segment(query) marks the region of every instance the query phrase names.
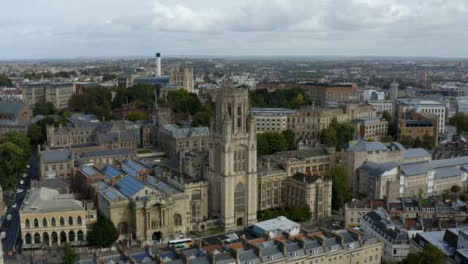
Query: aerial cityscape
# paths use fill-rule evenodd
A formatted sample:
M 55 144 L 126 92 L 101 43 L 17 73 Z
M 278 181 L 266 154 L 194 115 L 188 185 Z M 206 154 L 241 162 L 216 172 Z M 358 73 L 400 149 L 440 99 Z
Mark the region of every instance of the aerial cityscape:
M 114 263 L 201 264 L 468 264 L 468 55 L 465 47 L 468 4 L 463 1 L 410 1 L 256 0 L 225 3 L 208 0 L 142 0 L 138 5 L 124 1 L 86 0 L 76 3 L 55 0 L 26 2 L 18 1 L 2 4 L 8 10 L 0 20 L 0 31 L 5 38 L 0 44 L 0 263 L 110 264 Z M 24 17 L 17 18 L 17 10 L 24 10 Z

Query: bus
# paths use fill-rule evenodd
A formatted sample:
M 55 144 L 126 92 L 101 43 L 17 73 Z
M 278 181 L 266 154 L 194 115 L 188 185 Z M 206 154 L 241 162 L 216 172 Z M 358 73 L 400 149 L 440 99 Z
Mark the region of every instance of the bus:
M 170 240 L 168 243 L 169 248 L 170 247 L 174 247 L 178 249 L 187 248 L 191 247 L 193 244 L 193 240 L 190 238 L 184 238 L 180 239 Z

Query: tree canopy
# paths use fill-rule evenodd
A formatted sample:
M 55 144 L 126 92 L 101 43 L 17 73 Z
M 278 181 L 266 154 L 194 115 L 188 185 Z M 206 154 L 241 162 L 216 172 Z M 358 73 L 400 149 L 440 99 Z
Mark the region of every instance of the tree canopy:
M 297 109 L 303 106 L 313 104 L 309 96 L 303 88 L 294 88 L 292 89 L 277 90 L 271 93 L 265 90 L 256 90 L 249 93 L 249 100 L 251 105 L 255 107 L 281 107 Z
M 344 207 L 345 203 L 349 202 L 352 199 L 353 195 L 351 186 L 349 184 L 348 177 L 348 173 L 344 167 L 340 165 L 332 166 L 325 176 L 325 178 L 332 179 L 332 207 L 334 210 L 338 210 Z
M 355 128 L 350 122 L 346 122 L 338 123 L 335 118 L 330 124 L 329 128 L 322 130 L 320 136 L 321 143 L 329 147 L 335 147 L 337 151 L 341 151 L 341 148 L 351 140 L 353 139 Z
M 74 111 L 83 112 L 87 114 L 94 114 L 101 120 L 112 120 L 111 91 L 105 88 L 99 88 L 97 89 L 88 89 L 84 90 L 82 94 L 73 94 L 69 102 L 69 107 Z
M 468 115 L 463 113 L 461 113 L 459 112 L 449 119 L 449 124 L 456 127 L 458 135 L 459 134 L 468 131 Z
M 88 235 L 88 240 L 91 244 L 103 247 L 109 247 L 117 240 L 119 235 L 117 230 L 113 222 L 108 219 L 104 216 L 100 214 L 98 214 L 97 222 L 92 225 L 91 230 Z
M 418 148 L 433 149 L 435 146 L 435 139 L 427 134 L 422 137 L 423 138 L 419 137 L 415 139 L 409 136 L 401 136 L 399 142 L 404 146 L 407 148 Z
M 293 130 L 287 130 L 280 133 L 274 132 L 268 132 L 257 134 L 257 155 L 260 156 L 267 155 L 282 151 L 292 150 L 296 150 L 295 134 Z
M 167 96 L 167 104 L 174 112 L 179 113 L 179 112 L 188 113 L 194 115 L 202 109 L 202 105 L 197 95 L 193 93 L 188 93 L 186 90 L 180 89 L 174 91 L 170 91 Z
M 8 190 L 14 187 L 19 180 L 27 162 L 31 154 L 31 148 L 29 139 L 24 133 L 15 131 L 13 132 L 6 133 L 0 141 L 0 184 L 4 189 Z
M 34 115 L 43 115 L 47 116 L 48 115 L 52 115 L 56 113 L 56 110 L 54 105 L 50 102 L 41 101 L 39 102 L 38 102 L 34 105 L 33 110 Z
M 427 244 L 424 248 L 422 252 L 416 253 L 410 253 L 406 259 L 402 261 L 402 264 L 444 264 L 445 262 L 445 254 L 440 250 L 436 247 L 430 244 Z
M 0 87 L 4 86 L 8 87 L 12 87 L 13 85 L 11 81 L 6 75 L 0 74 Z
M 284 216 L 294 221 L 301 222 L 307 221 L 310 220 L 311 216 L 312 216 L 310 208 L 305 202 L 303 205 L 296 207 L 285 207 L 275 208 L 259 212 L 258 211 L 257 218 L 258 221 L 262 221 L 271 219 L 275 218 L 279 216 Z
M 73 264 L 79 260 L 80 259 L 78 254 L 77 254 L 76 250 L 71 247 L 68 243 L 66 243 L 63 248 L 63 263 L 66 264 Z

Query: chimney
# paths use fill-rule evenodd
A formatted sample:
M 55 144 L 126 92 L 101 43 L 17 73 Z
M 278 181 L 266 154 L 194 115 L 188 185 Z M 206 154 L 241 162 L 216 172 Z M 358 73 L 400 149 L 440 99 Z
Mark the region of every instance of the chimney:
M 156 76 L 161 76 L 161 55 L 158 51 L 156 54 Z

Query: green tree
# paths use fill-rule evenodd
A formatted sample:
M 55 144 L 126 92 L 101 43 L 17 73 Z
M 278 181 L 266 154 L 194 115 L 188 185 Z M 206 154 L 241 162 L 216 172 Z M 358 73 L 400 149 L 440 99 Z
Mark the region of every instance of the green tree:
M 336 147 L 338 144 L 337 134 L 335 129 L 334 127 L 330 127 L 327 129 L 323 129 L 320 134 L 320 142 L 328 147 Z
M 74 111 L 83 112 L 87 114 L 94 114 L 101 120 L 112 120 L 112 107 L 111 100 L 112 96 L 110 90 L 103 88 L 98 89 L 88 89 L 84 90 L 82 94 L 73 94 L 69 102 L 69 107 Z
M 68 243 L 66 243 L 63 248 L 63 263 L 66 264 L 73 264 L 79 260 L 80 259 L 78 254 L 77 254 L 76 250 L 71 247 Z
M 351 200 L 353 196 L 351 187 L 350 187 L 348 179 L 348 174 L 346 170 L 343 166 L 339 165 L 334 165 L 336 166 L 331 167 L 325 176 L 325 178 L 332 179 L 332 209 L 337 210 L 342 209 L 346 202 Z
M 203 126 L 210 127 L 211 115 L 209 112 L 202 111 L 204 112 L 199 112 L 194 115 L 192 121 L 192 126 L 197 127 Z
M 55 114 L 56 111 L 55 107 L 52 103 L 43 101 L 39 101 L 41 102 L 38 102 L 34 105 L 33 110 L 34 115 L 51 115 Z
M 422 141 L 420 137 L 419 137 L 415 139 L 413 147 L 418 148 L 424 147 L 423 141 Z
M 90 243 L 102 247 L 109 247 L 117 240 L 119 235 L 117 230 L 113 223 L 108 219 L 104 215 L 98 214 L 97 222 L 93 224 L 87 238 Z
M 393 141 L 393 138 L 390 136 L 388 135 L 383 137 L 379 140 L 384 143 L 388 143 Z
M 264 132 L 266 133 L 257 134 L 257 155 L 259 156 L 272 154 L 277 152 L 284 151 L 288 150 L 288 143 L 286 139 L 282 133 L 270 132 Z
M 424 148 L 429 149 L 434 149 L 435 145 L 435 141 L 434 137 L 432 137 L 427 134 L 426 133 L 423 137 L 422 141 L 423 141 Z
M 2 139 L 1 142 L 10 142 L 16 145 L 22 150 L 24 154 L 23 159 L 28 159 L 31 152 L 30 140 L 24 133 L 16 131 L 12 131 L 5 134 Z
M 410 253 L 406 259 L 402 261 L 402 264 L 444 264 L 445 262 L 445 258 L 446 258 L 444 253 L 436 247 L 430 244 L 427 244 L 424 248 L 422 252 L 416 253 Z
M 415 141 L 412 137 L 408 136 L 402 136 L 399 142 L 407 148 L 412 148 L 414 145 Z
M 391 114 L 387 111 L 384 111 L 382 115 L 382 116 L 388 123 L 388 134 L 393 138 L 397 137 L 396 136 L 397 129 L 396 128 L 394 119 Z
M 463 113 L 456 113 L 454 116 L 449 119 L 449 124 L 456 127 L 458 135 L 466 131 L 468 131 L 468 115 Z
M 31 124 L 28 128 L 27 132 L 27 136 L 29 137 L 31 145 L 34 146 L 38 145 L 39 144 L 43 144 L 45 140 L 45 139 L 42 128 L 37 124 Z
M 6 190 L 12 189 L 19 180 L 21 176 L 21 173 L 25 167 L 25 165 L 29 158 L 31 153 L 31 147 L 29 142 L 29 138 L 21 132 L 9 132 L 3 136 L 0 142 L 0 185 Z
M 296 150 L 297 148 L 295 137 L 295 133 L 293 130 L 287 129 L 281 133 L 287 144 L 287 149 L 290 150 Z
M 175 112 L 191 113 L 193 115 L 200 111 L 202 109 L 202 105 L 197 95 L 193 93 L 189 93 L 185 90 L 179 89 L 175 91 L 170 91 L 167 96 L 167 105 Z
M 105 81 L 115 80 L 117 77 L 117 75 L 115 74 L 107 73 L 103 75 L 102 80 Z
M 13 85 L 11 81 L 6 75 L 0 74 L 0 87 L 4 86 L 7 87 L 13 87 Z
M 459 193 L 461 191 L 461 187 L 457 185 L 453 185 L 450 190 L 451 190 L 452 193 Z
M 468 194 L 465 193 L 460 195 L 460 200 L 464 202 L 467 202 L 468 200 Z
M 269 144 L 267 137 L 263 134 L 257 134 L 257 155 L 260 156 L 271 154 L 271 152 Z
M 132 121 L 143 120 L 149 120 L 149 119 L 148 115 L 147 115 L 141 111 L 137 110 L 138 111 L 134 111 L 128 114 L 128 120 Z

